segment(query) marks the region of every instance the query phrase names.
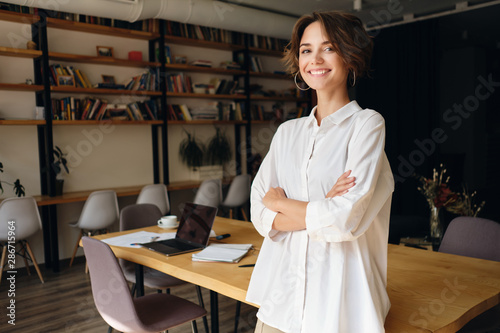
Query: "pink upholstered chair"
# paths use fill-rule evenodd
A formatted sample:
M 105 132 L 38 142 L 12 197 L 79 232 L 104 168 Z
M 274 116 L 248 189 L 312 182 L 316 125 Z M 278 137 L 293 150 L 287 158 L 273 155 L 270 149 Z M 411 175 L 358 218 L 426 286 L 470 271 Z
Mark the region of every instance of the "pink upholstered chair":
M 162 214 L 162 213 L 157 205 L 144 203 L 145 204 L 134 204 L 124 207 L 120 214 L 120 231 L 141 228 L 156 225 Z M 144 285 L 150 288 L 157 289 L 160 294 L 165 289 L 169 294 L 170 288 L 181 285 L 186 284 L 187 282 L 148 267 L 143 267 Z M 132 296 L 135 295 L 136 287 L 135 264 L 119 258 L 119 262 L 126 280 L 133 283 Z M 203 299 L 200 286 L 196 286 L 197 293 L 200 306 L 204 307 Z M 206 333 L 208 330 L 208 321 L 206 317 L 202 317 Z
M 134 299 L 130 294 L 127 283 L 115 256 L 107 244 L 99 240 L 83 236 L 82 242 L 90 273 L 92 291 L 95 304 L 100 314 L 105 321 L 116 330 L 123 332 L 150 333 L 163 331 L 191 321 L 193 332 L 197 332 L 196 319 L 206 315 L 206 310 L 199 306 L 184 299 L 168 294 L 151 294 Z
M 487 219 L 472 217 L 458 217 L 451 221 L 443 237 L 439 250 L 439 252 L 447 253 L 495 261 L 500 261 L 500 223 Z M 458 333 L 496 332 L 500 332 L 500 305 L 497 305 L 472 320 L 461 329 Z

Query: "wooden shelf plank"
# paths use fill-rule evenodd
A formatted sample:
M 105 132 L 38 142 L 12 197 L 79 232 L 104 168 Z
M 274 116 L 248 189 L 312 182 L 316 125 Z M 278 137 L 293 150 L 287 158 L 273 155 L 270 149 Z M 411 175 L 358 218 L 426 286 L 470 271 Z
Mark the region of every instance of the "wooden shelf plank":
M 22 119 L 8 119 L 4 120 L 0 120 L 0 125 L 43 125 L 45 124 L 45 120 L 32 120 L 26 119 L 28 120 Z
M 159 38 L 159 34 L 155 33 L 133 30 L 106 26 L 65 20 L 52 18 L 48 18 L 47 22 L 49 28 L 55 28 L 76 31 L 99 34 L 101 34 L 118 37 L 137 39 L 150 40 L 154 39 Z
M 223 125 L 228 124 L 226 125 L 244 124 L 247 122 L 245 121 L 223 120 L 195 120 L 189 121 L 173 120 L 169 120 L 168 123 L 170 125 L 206 125 L 219 124 Z
M 81 202 L 85 201 L 92 192 L 100 190 L 98 189 L 95 190 L 81 191 L 64 193 L 63 195 L 51 197 L 47 195 L 43 195 L 33 196 L 37 202 L 37 206 L 42 206 L 60 204 L 75 202 Z M 127 187 L 111 188 L 107 190 L 115 190 L 118 197 L 127 196 L 138 195 L 142 187 L 143 186 L 130 186 L 132 187 Z
M 250 96 L 251 100 L 271 101 L 294 101 L 298 102 L 307 101 L 307 99 L 305 98 L 299 98 L 291 96 L 266 96 L 252 95 Z
M 230 51 L 243 50 L 245 46 L 226 43 L 209 41 L 183 37 L 167 35 L 165 38 L 165 42 L 168 43 L 198 47 L 209 48 L 221 50 L 226 50 Z
M 226 75 L 245 75 L 245 71 L 243 70 L 233 70 L 221 68 L 213 68 L 207 67 L 195 66 L 184 64 L 166 64 L 165 66 L 167 70 L 173 70 L 203 73 L 225 74 Z
M 179 97 L 194 98 L 215 99 L 229 99 L 233 100 L 244 99 L 245 97 L 244 95 L 238 94 L 229 95 L 215 94 L 207 94 L 185 93 L 181 93 L 167 92 L 167 96 L 170 97 Z
M 22 57 L 23 58 L 37 58 L 42 56 L 42 52 L 38 50 L 19 49 L 17 48 L 4 47 L 0 46 L 0 56 Z
M 60 86 L 54 86 L 50 88 L 52 92 L 64 93 L 87 94 L 97 94 L 116 95 L 139 96 L 161 96 L 161 92 L 157 91 L 140 91 L 136 90 L 114 89 L 87 88 L 72 87 Z
M 49 58 L 52 60 L 65 61 L 69 62 L 84 63 L 98 64 L 118 66 L 137 67 L 159 67 L 161 63 L 157 62 L 139 61 L 134 61 L 126 59 L 120 59 L 109 57 L 102 57 L 82 55 L 71 54 L 54 52 L 49 52 Z
M 106 119 L 102 120 L 53 120 L 53 126 L 60 125 L 98 125 L 102 123 L 117 125 L 161 125 L 163 121 L 159 120 L 147 120 L 143 121 L 121 120 L 115 120 Z
M 293 80 L 293 77 L 289 75 L 285 74 L 267 73 L 251 72 L 249 73 L 251 77 L 258 77 L 274 79 L 287 80 Z
M 47 195 L 40 195 L 34 196 L 38 206 L 43 206 L 86 201 L 91 192 L 102 190 L 113 190 L 117 193 L 117 197 L 121 197 L 138 195 L 144 185 L 139 185 L 137 186 L 119 187 L 115 188 L 99 189 L 64 193 L 63 195 L 51 197 Z M 167 187 L 168 191 L 174 191 L 198 188 L 202 181 L 186 180 L 188 181 L 183 181 L 171 182 Z M 231 183 L 232 178 L 222 179 L 222 183 L 226 185 Z
M 42 85 L 34 85 L 20 84 L 0 83 L 0 90 L 17 91 L 30 91 L 35 92 L 44 90 Z
M 268 56 L 279 57 L 283 57 L 284 55 L 284 51 L 272 50 L 262 49 L 253 47 L 249 47 L 249 52 L 253 54 L 263 55 Z
M 32 24 L 38 21 L 39 21 L 40 17 L 39 16 L 30 14 L 13 12 L 4 10 L 0 10 L 0 20 L 27 24 Z
M 279 124 L 283 122 L 276 119 L 272 119 L 270 120 L 252 120 L 251 123 L 254 124 L 258 125 L 259 124 Z

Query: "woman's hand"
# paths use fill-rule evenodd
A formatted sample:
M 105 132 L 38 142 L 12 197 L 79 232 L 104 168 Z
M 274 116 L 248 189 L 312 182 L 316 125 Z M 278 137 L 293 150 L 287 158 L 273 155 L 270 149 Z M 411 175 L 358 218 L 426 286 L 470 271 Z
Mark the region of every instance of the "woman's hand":
M 326 198 L 332 198 L 336 196 L 340 196 L 348 192 L 348 190 L 354 186 L 355 184 L 355 177 L 349 177 L 350 173 L 351 175 L 351 170 L 348 170 L 343 174 L 339 177 L 336 183 L 328 193 L 327 192 Z
M 284 191 L 281 187 L 276 187 L 274 188 L 270 188 L 269 190 L 263 198 L 262 200 L 264 205 L 269 209 L 273 211 L 278 212 L 278 201 L 281 199 L 286 199 L 287 197 Z

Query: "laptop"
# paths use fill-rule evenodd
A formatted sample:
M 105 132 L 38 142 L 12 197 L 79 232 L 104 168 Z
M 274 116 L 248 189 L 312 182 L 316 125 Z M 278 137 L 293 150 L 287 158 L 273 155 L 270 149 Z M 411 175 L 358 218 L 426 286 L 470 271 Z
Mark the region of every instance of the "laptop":
M 186 202 L 175 237 L 176 238 L 140 244 L 145 247 L 154 251 L 170 256 L 195 251 L 205 248 L 208 244 L 210 234 L 217 212 L 217 208 L 215 207 L 191 203 Z

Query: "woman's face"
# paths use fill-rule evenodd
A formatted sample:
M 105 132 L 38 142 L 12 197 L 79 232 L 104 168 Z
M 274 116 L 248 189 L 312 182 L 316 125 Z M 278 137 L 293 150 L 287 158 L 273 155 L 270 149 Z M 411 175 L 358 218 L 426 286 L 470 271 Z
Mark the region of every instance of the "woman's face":
M 299 68 L 302 77 L 311 88 L 317 90 L 333 90 L 340 87 L 342 88 L 346 87 L 346 83 L 348 71 L 341 57 L 336 53 L 324 32 L 320 22 L 317 21 L 312 23 L 305 29 L 300 43 L 299 54 Z

